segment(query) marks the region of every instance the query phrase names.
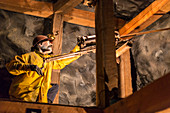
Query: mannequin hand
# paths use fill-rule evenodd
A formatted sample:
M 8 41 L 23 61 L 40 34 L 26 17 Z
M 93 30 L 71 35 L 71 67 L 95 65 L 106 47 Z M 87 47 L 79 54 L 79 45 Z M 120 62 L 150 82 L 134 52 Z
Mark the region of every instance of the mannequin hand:
M 36 65 L 30 65 L 31 72 L 32 71 L 36 71 L 38 75 L 42 75 L 43 77 L 43 73 L 41 69 Z

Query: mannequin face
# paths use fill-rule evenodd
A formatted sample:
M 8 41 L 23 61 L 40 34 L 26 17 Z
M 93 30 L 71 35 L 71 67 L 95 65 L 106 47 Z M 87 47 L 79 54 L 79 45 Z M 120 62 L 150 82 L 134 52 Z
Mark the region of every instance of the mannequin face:
M 48 40 L 46 41 L 44 41 L 38 44 L 39 48 L 39 51 L 43 54 L 48 54 L 52 53 L 52 48 L 53 44 Z

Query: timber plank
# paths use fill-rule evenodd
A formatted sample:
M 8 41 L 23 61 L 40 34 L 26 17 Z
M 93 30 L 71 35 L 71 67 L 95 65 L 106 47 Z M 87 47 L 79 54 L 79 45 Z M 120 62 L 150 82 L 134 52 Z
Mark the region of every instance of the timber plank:
M 17 12 L 30 15 L 42 17 L 46 18 L 53 14 L 53 7 L 51 3 L 43 2 L 36 1 L 30 0 L 0 0 L 0 9 L 8 10 L 10 11 Z
M 170 0 L 169 2 L 165 4 L 165 6 L 160 9 L 161 11 L 166 12 L 166 13 L 170 11 Z
M 95 28 L 95 13 L 93 12 L 82 10 L 74 8 L 69 12 L 64 14 L 64 21 L 71 23 L 80 25 L 90 27 Z M 125 21 L 121 19 L 117 18 L 116 22 L 117 26 L 116 24 L 117 29 L 121 28 L 125 23 Z
M 129 33 L 137 33 L 143 30 L 156 21 L 164 15 L 153 15 L 149 18 L 148 19 L 148 20 L 144 22 L 139 26 L 138 25 L 137 29 L 135 29 L 131 32 Z M 131 37 L 126 37 L 124 38 L 122 39 L 124 40 L 133 38 Z
M 120 57 L 120 97 L 123 98 L 127 97 L 132 94 L 132 83 L 131 74 L 131 70 L 130 55 L 130 50 L 127 50 L 127 51 L 123 53 Z
M 116 50 L 116 58 L 118 58 L 120 56 L 124 53 L 131 48 L 131 47 L 127 45 L 129 43 L 126 43 L 124 44 L 119 48 Z
M 71 11 L 65 14 L 64 15 L 65 19 L 64 17 L 64 21 L 71 23 L 80 25 L 84 26 L 93 27 L 94 29 L 95 25 L 95 16 L 94 12 L 91 12 L 78 9 L 73 8 Z
M 57 13 L 63 14 L 68 12 L 76 6 L 82 2 L 82 0 L 59 0 L 53 5 L 54 8 L 54 12 Z
M 98 109 L 94 107 L 81 107 L 65 106 L 53 104 L 49 104 L 37 103 L 21 102 L 17 102 L 4 100 L 0 99 L 0 112 L 3 113 L 26 113 L 26 109 L 34 109 L 38 110 L 42 113 L 102 113 L 102 110 Z M 35 112 L 35 113 L 39 113 L 40 112 Z M 34 113 L 32 110 L 32 112 L 30 113 Z
M 169 79 L 170 81 L 170 73 L 168 74 L 148 85 L 142 89 L 138 91 L 126 98 L 121 100 L 118 102 L 110 106 L 104 110 L 104 113 L 169 113 L 170 111 L 170 96 L 169 98 L 170 92 L 170 87 L 169 89 L 170 84 Z

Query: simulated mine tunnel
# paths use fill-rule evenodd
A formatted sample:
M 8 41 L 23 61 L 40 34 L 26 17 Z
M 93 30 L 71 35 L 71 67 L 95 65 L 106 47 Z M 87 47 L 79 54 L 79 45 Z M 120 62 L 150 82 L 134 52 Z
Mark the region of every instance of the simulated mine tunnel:
M 170 38 L 169 34 L 170 22 L 170 17 L 169 13 L 170 9 L 170 0 L 144 0 L 142 1 L 136 0 L 53 0 L 0 0 L 0 42 L 1 46 L 0 63 L 0 112 L 35 113 L 45 113 L 49 112 L 58 113 L 69 113 L 67 112 L 77 113 L 136 113 L 140 112 L 151 113 L 159 112 L 168 113 L 170 105 L 169 94 L 170 90 L 169 85 L 170 73 Z M 59 84 L 59 91 L 56 96 L 53 104 L 14 101 L 10 100 L 8 92 L 12 80 L 14 76 L 8 73 L 5 66 L 14 56 L 29 52 L 32 45 L 32 42 L 35 36 L 41 34 L 47 35 L 56 33 L 53 50 L 55 55 L 62 54 L 67 53 L 79 42 L 89 45 L 88 54 L 84 54 L 84 55 L 61 70 L 52 70 L 51 84 Z M 82 50 L 78 53 L 72 53 L 71 55 L 82 53 Z

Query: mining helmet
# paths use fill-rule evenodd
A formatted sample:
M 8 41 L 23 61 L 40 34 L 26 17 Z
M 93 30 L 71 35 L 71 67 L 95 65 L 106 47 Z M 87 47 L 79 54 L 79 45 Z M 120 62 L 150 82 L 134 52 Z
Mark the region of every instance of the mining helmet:
M 39 35 L 35 37 L 33 41 L 33 46 L 31 47 L 35 47 L 38 43 L 49 40 L 49 41 L 53 41 L 53 39 L 46 37 L 48 36 L 41 35 Z

